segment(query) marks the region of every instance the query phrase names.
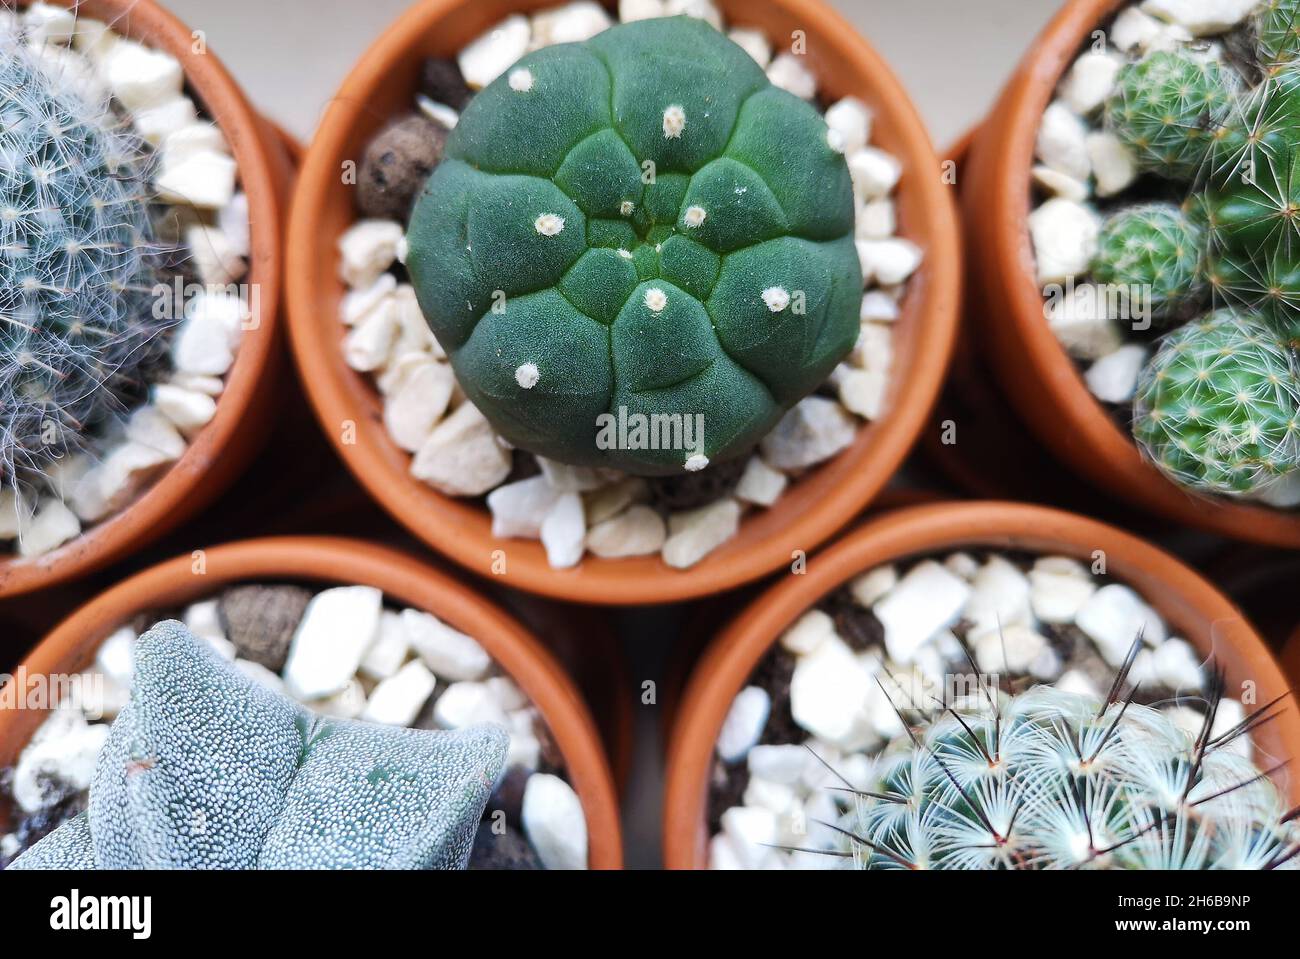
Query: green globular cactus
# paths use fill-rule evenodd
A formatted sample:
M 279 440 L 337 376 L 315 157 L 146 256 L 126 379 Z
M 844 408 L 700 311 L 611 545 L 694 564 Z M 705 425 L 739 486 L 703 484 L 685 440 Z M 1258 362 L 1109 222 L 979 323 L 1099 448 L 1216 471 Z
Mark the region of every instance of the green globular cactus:
M 1300 0 L 1268 0 L 1255 15 L 1254 25 L 1258 43 L 1258 53 L 1262 64 L 1266 67 L 1295 60 L 1300 54 Z
M 1189 489 L 1238 496 L 1256 492 L 1272 481 L 1300 467 L 1300 382 L 1295 355 L 1269 327 L 1230 310 L 1221 310 L 1202 320 L 1187 325 L 1166 336 L 1140 376 L 1134 407 L 1134 435 L 1146 455 L 1167 475 Z
M 1194 306 L 1205 288 L 1201 274 L 1204 241 L 1202 228 L 1179 208 L 1171 204 L 1150 204 L 1119 211 L 1103 224 L 1092 275 L 1098 283 L 1110 285 L 1123 293 L 1130 306 L 1149 310 L 1152 318 L 1158 320 L 1168 319 Z
M 742 455 L 773 427 L 785 410 L 822 384 L 858 338 L 862 277 L 853 237 L 855 205 L 847 164 L 828 141 L 828 127 L 814 108 L 770 83 L 762 70 L 741 48 L 699 19 L 675 17 L 618 25 L 584 43 L 551 46 L 529 54 L 475 97 L 449 137 L 445 156 L 413 207 L 406 263 L 424 313 L 467 395 L 506 440 L 521 448 L 570 464 L 611 467 L 643 475 L 669 475 Z M 600 430 L 622 411 L 652 425 L 701 416 L 703 441 L 691 450 L 603 442 Z
M 159 251 L 151 227 L 149 163 L 143 146 L 107 103 L 89 103 L 44 70 L 16 37 L 0 27 L 0 319 L 0 487 L 27 487 L 37 484 L 59 457 L 83 447 L 86 435 L 118 414 L 138 386 L 140 365 L 152 360 L 150 349 L 170 321 L 155 316 L 153 296 Z
M 943 711 L 896 741 L 877 761 L 872 782 L 854 796 L 854 807 L 834 829 L 843 841 L 838 853 L 850 867 L 864 869 L 1295 869 L 1300 833 L 1273 782 L 1250 761 L 1227 747 L 1262 718 L 1258 714 L 1227 734 L 1211 734 L 1217 699 L 1212 698 L 1199 735 L 1191 735 L 1158 710 L 1111 697 L 1105 702 L 1042 685 L 1011 697 L 990 688 Z
M 322 717 L 248 679 L 177 622 L 160 623 L 137 641 L 131 700 L 115 720 L 92 779 L 88 811 L 61 826 L 13 863 L 11 868 L 193 869 L 408 868 L 465 868 L 481 814 L 505 762 L 508 738 L 500 727 L 482 726 L 454 732 L 401 729 Z
M 1134 63 L 1128 64 L 1119 72 L 1116 89 L 1106 103 L 1106 121 L 1120 139 L 1131 148 L 1141 169 L 1175 180 L 1193 179 L 1204 164 L 1217 124 L 1231 108 L 1238 85 L 1229 69 L 1214 60 L 1179 51 L 1157 51 Z

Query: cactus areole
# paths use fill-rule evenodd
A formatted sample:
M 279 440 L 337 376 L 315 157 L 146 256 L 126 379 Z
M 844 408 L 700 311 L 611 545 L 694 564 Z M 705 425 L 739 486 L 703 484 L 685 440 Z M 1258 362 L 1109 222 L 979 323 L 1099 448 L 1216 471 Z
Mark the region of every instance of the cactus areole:
M 527 55 L 474 98 L 448 140 L 446 155 L 417 200 L 409 227 L 407 264 L 424 313 L 467 395 L 506 440 L 521 448 L 569 464 L 610 467 L 642 475 L 669 475 L 742 455 L 776 424 L 784 411 L 823 383 L 857 340 L 862 279 L 853 237 L 855 205 L 847 164 L 829 141 L 827 124 L 812 106 L 773 85 L 747 53 L 704 22 L 679 16 L 619 25 L 584 43 L 552 46 Z M 610 429 L 615 421 L 642 425 L 642 431 Z

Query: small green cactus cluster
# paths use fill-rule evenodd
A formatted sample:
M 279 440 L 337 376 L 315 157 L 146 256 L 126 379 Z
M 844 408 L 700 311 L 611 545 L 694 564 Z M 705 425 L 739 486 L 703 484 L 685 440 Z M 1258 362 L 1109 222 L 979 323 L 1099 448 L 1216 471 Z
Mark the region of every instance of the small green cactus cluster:
M 987 685 L 976 696 L 947 708 L 921 729 L 911 729 L 878 758 L 872 781 L 865 790 L 852 789 L 853 808 L 834 829 L 843 841 L 837 854 L 854 869 L 1295 869 L 1300 848 L 1300 829 L 1268 775 L 1229 746 L 1273 713 L 1268 706 L 1225 734 L 1211 734 L 1218 698 L 1212 697 L 1199 734 L 1194 737 L 1163 713 L 1111 695 L 1105 702 L 1042 685 L 1010 697 Z
M 159 256 L 148 207 L 152 195 L 146 149 L 106 102 L 91 103 L 59 85 L 13 33 L 0 26 L 0 319 L 0 488 L 36 487 L 60 458 L 83 447 L 86 436 L 118 414 L 138 386 L 140 370 L 168 321 L 155 318 L 152 298 Z
M 318 716 L 247 678 L 177 622 L 160 623 L 137 641 L 131 699 L 115 720 L 92 779 L 88 811 L 68 821 L 17 859 L 10 868 L 190 869 L 465 868 L 484 807 L 505 764 L 508 738 L 498 726 L 477 726 L 454 732 L 402 729 Z
M 469 397 L 511 444 L 560 462 L 668 476 L 740 456 L 772 428 L 787 409 L 822 384 L 858 338 L 862 276 L 854 242 L 854 197 L 847 164 L 828 139 L 827 124 L 813 107 L 773 84 L 745 51 L 702 20 L 676 16 L 617 25 L 586 42 L 547 47 L 527 55 L 474 98 L 447 140 L 445 156 L 417 200 L 409 227 L 407 263 L 422 309 Z M 600 442 L 601 420 L 622 410 L 653 423 L 703 416 L 701 449 L 610 449 Z
M 1105 223 L 1093 270 L 1096 280 L 1122 290 L 1144 290 L 1152 319 L 1170 327 L 1213 309 L 1209 318 L 1189 324 L 1163 339 L 1142 375 L 1135 403 L 1134 436 L 1148 457 L 1169 476 L 1193 491 L 1241 496 L 1265 495 L 1271 482 L 1300 470 L 1300 445 L 1295 436 L 1300 410 L 1300 387 L 1293 352 L 1300 344 L 1300 33 L 1300 0 L 1273 0 L 1256 12 L 1252 27 L 1261 80 L 1251 88 L 1238 70 L 1193 47 L 1152 52 L 1123 68 L 1105 110 L 1107 126 L 1130 148 L 1141 170 L 1189 187 L 1182 207 L 1161 203 L 1118 212 Z
M 1135 402 L 1134 435 L 1159 468 L 1185 485 L 1229 495 L 1248 493 L 1293 470 L 1300 461 L 1300 367 L 1292 350 L 1266 325 L 1225 308 L 1169 334 L 1141 375 Z

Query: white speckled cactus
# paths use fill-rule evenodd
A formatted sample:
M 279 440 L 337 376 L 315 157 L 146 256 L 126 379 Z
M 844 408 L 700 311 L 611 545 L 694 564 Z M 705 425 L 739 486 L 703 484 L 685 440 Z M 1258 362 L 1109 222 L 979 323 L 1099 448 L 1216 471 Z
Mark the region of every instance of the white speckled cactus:
M 881 756 L 868 791 L 856 792 L 856 806 L 836 828 L 845 842 L 838 855 L 857 869 L 1270 869 L 1297 866 L 1300 831 L 1268 774 L 1228 746 L 1273 713 L 1266 707 L 1234 729 L 1217 736 L 1210 732 L 1218 702 L 1214 696 L 1200 732 L 1194 737 L 1158 710 L 1115 699 L 1119 681 L 1105 703 L 1044 685 L 1010 698 L 991 689 L 944 712 L 922 729 L 909 732 Z
M 137 642 L 131 700 L 115 721 L 91 785 L 89 811 L 69 821 L 18 859 L 10 868 L 182 868 L 205 869 L 292 868 L 464 868 L 481 814 L 506 758 L 507 733 L 486 725 L 455 732 L 398 729 L 321 717 L 249 680 L 175 622 L 158 625 Z

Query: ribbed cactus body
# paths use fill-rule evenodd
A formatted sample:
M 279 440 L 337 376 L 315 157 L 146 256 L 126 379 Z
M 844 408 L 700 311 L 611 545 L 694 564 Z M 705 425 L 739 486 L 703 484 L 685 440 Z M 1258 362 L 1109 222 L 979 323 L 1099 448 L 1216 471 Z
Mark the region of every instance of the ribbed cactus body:
M 852 867 L 866 869 L 1034 869 L 1069 868 L 1132 869 L 1261 869 L 1292 865 L 1300 830 L 1284 820 L 1287 810 L 1277 789 L 1254 764 L 1205 732 L 1194 737 L 1159 711 L 1134 704 L 1109 704 L 1042 685 L 1010 698 L 991 691 L 958 704 L 911 738 L 904 736 L 879 758 L 875 774 L 839 827 Z
M 104 103 L 87 103 L 41 70 L 15 37 L 0 33 L 0 486 L 29 486 L 66 452 L 80 448 L 86 435 L 119 411 L 153 342 L 168 322 L 154 317 L 154 242 L 149 214 L 150 184 L 142 145 Z
M 407 263 L 425 315 L 469 397 L 510 443 L 557 460 L 651 475 L 679 473 L 694 453 L 719 461 L 745 453 L 796 402 L 823 382 L 856 341 L 862 280 L 853 238 L 854 200 L 847 164 L 829 143 L 826 123 L 811 106 L 773 85 L 749 55 L 704 22 L 682 16 L 619 25 L 585 43 L 547 47 L 526 56 L 473 99 L 449 139 L 445 157 L 417 201 L 410 226 Z M 702 449 L 607 447 L 599 442 L 600 417 L 623 410 L 631 417 L 703 417 Z
M 1200 274 L 1204 244 L 1203 232 L 1199 224 L 1172 204 L 1151 204 L 1123 210 L 1109 218 L 1103 226 L 1094 265 L 1094 278 L 1100 283 L 1112 285 L 1124 293 L 1129 300 L 1140 299 L 1155 319 L 1165 319 L 1195 305 L 1205 288 Z
M 1260 59 L 1265 66 L 1293 61 L 1300 55 L 1300 0 L 1267 0 L 1254 18 Z
M 1254 492 L 1269 482 L 1300 468 L 1300 383 L 1295 355 L 1271 328 L 1231 310 L 1224 310 L 1185 326 L 1165 337 L 1141 375 L 1134 407 L 1134 436 L 1152 461 L 1172 478 L 1192 488 L 1232 495 Z
M 130 702 L 116 718 L 92 779 L 88 812 L 68 822 L 15 861 L 11 868 L 197 869 L 414 868 L 464 868 L 484 806 L 504 765 L 508 738 L 500 727 L 479 726 L 451 732 L 394 728 L 319 716 L 254 682 L 175 622 L 157 625 L 137 641 Z
M 1106 106 L 1107 123 L 1133 152 L 1142 168 L 1171 179 L 1189 180 L 1195 177 L 1205 161 L 1216 124 L 1230 111 L 1237 87 L 1229 71 L 1217 61 L 1178 51 L 1158 51 L 1122 68 L 1115 89 Z

